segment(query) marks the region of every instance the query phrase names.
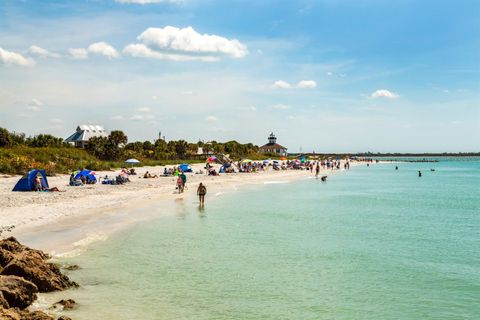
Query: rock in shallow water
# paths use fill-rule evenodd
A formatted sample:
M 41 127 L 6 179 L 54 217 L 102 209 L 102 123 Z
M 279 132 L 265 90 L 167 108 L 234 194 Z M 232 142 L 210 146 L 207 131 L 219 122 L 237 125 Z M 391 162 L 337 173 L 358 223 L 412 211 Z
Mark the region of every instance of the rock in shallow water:
M 57 309 L 66 310 L 70 310 L 76 307 L 76 303 L 74 300 L 70 299 L 64 300 L 63 299 L 59 301 L 55 303 L 49 308 L 51 309 Z
M 39 250 L 34 250 L 22 245 L 14 238 L 12 237 L 0 241 L 0 263 L 3 268 L 0 273 L 2 275 L 13 275 L 21 277 L 35 284 L 40 292 L 50 292 L 78 286 L 75 282 L 69 280 L 67 276 L 63 275 L 55 264 L 47 262 L 48 255 Z

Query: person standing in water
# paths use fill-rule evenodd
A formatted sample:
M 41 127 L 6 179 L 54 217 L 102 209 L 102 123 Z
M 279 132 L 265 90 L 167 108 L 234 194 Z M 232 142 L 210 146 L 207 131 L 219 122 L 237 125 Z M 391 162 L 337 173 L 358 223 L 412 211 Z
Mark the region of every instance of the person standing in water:
M 418 171 L 418 176 L 421 177 L 422 177 L 422 172 L 420 171 Z
M 177 185 L 178 193 L 182 193 L 183 191 L 183 181 L 181 177 L 179 175 L 177 178 Z
M 315 176 L 318 178 L 319 173 L 320 169 L 319 163 L 317 161 L 316 167 L 316 171 Z
M 206 186 L 201 183 L 200 183 L 197 190 L 197 194 L 199 197 L 200 206 L 203 206 L 204 204 L 204 199 L 207 192 Z

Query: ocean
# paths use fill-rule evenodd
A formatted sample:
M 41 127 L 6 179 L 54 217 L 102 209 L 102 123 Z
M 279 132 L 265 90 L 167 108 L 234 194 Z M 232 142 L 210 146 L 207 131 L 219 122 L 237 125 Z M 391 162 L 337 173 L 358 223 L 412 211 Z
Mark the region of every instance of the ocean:
M 79 308 L 64 313 L 74 319 L 399 319 L 480 319 L 480 158 L 463 161 L 444 159 L 437 163 L 395 163 L 364 165 L 330 175 L 326 183 L 312 178 L 281 184 L 271 184 L 241 187 L 239 191 L 207 196 L 205 210 L 200 210 L 195 199 L 187 199 L 165 209 L 168 213 L 135 224 L 87 247 L 81 255 L 61 259 L 62 263 L 77 264 L 82 268 L 69 274 L 82 287 L 61 294 L 77 301 Z M 144 210 L 162 210 L 159 206 Z M 418 170 L 424 175 L 418 178 Z

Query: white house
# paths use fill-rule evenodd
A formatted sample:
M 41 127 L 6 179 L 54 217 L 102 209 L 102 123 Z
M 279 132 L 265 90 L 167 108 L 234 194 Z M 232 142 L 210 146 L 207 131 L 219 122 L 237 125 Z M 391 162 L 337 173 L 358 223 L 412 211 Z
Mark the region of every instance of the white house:
M 88 140 L 93 137 L 106 137 L 109 135 L 106 131 L 102 126 L 96 125 L 78 125 L 75 133 L 74 133 L 64 141 L 72 144 L 76 147 L 83 148 L 88 144 Z

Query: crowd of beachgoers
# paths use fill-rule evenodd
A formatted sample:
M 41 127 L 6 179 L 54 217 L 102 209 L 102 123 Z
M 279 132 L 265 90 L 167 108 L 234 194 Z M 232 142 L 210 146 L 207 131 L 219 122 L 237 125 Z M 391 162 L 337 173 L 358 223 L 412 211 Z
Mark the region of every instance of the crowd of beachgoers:
M 93 171 L 85 169 L 80 169 L 67 175 L 45 176 L 48 184 L 43 183 L 43 175 L 36 175 L 37 185 L 28 190 L 57 191 L 62 192 L 11 192 L 18 183 L 20 176 L 0 176 L 0 183 L 0 207 L 3 213 L 0 217 L 0 226 L 13 226 L 11 234 L 18 234 L 20 229 L 29 229 L 61 220 L 67 217 L 81 219 L 82 215 L 101 214 L 133 206 L 143 206 L 149 201 L 154 201 L 191 199 L 199 204 L 201 194 L 206 195 L 199 188 L 201 182 L 204 189 L 208 189 L 207 199 L 226 192 L 231 192 L 250 184 L 263 184 L 281 181 L 287 182 L 293 180 L 316 176 L 324 182 L 328 174 L 348 168 L 361 160 L 335 159 L 326 160 L 306 159 L 253 161 L 248 159 L 238 162 L 220 163 L 216 162 L 189 164 L 182 164 L 174 166 L 151 166 L 122 168 L 114 171 Z
M 151 172 L 147 170 L 143 175 L 138 175 L 135 168 L 122 168 L 118 174 L 101 176 L 97 178 L 94 171 L 86 169 L 82 169 L 71 173 L 69 182 L 69 186 L 76 186 L 89 185 L 99 183 L 113 185 L 122 185 L 132 181 L 131 177 L 141 177 L 148 179 L 166 177 L 177 177 L 177 189 L 180 194 L 183 190 L 186 182 L 186 173 L 192 173 L 196 175 L 218 176 L 222 174 L 251 173 L 263 172 L 271 170 L 275 171 L 290 170 L 305 170 L 313 172 L 317 174 L 322 170 L 337 170 L 342 168 L 346 170 L 350 168 L 350 160 L 341 161 L 337 159 L 333 160 L 329 159 L 325 160 L 309 160 L 307 161 L 298 159 L 281 161 L 268 159 L 260 161 L 245 160 L 236 162 L 231 161 L 227 163 L 217 165 L 207 162 L 204 167 L 194 172 L 191 166 L 185 163 L 177 166 L 164 167 L 162 172 Z M 40 182 L 37 180 L 34 187 L 34 191 L 42 191 Z M 53 190 L 44 188 L 44 192 Z M 58 188 L 54 187 L 54 191 L 58 191 Z M 35 179 L 40 179 L 40 176 Z

